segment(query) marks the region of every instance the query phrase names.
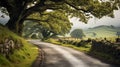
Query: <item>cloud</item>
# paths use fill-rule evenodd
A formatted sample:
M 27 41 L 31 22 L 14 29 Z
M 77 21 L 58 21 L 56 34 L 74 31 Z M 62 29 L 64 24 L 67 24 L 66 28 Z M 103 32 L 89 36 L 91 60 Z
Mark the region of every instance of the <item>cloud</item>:
M 70 19 L 70 20 L 73 24 L 73 28 L 80 28 L 85 29 L 86 28 L 93 27 L 101 25 L 110 25 L 119 26 L 120 28 L 120 17 L 119 13 L 120 15 L 120 10 L 116 10 L 118 11 L 114 11 L 115 18 L 111 18 L 106 16 L 100 19 L 94 18 L 90 19 L 87 24 L 84 23 L 79 21 L 78 19 L 74 17 L 75 18 Z

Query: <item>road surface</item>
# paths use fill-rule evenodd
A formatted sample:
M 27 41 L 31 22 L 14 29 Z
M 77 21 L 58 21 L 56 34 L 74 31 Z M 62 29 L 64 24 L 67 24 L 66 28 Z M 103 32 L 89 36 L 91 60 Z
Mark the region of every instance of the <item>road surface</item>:
M 117 66 L 113 66 L 109 64 L 104 63 L 98 60 L 87 55 L 83 53 L 70 48 L 56 45 L 48 43 L 42 42 L 41 42 L 38 40 L 30 40 L 31 43 L 38 45 L 38 47 L 39 47 L 44 51 L 45 57 L 44 64 L 42 64 L 42 67 L 115 67 Z

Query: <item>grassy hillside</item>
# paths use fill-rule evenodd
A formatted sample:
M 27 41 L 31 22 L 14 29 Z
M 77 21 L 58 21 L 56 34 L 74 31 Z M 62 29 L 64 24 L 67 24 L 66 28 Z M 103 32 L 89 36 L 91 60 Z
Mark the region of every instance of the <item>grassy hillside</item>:
M 86 30 L 84 30 L 86 36 L 89 37 L 94 37 L 92 38 L 96 37 L 94 38 L 107 37 L 116 37 L 116 32 L 120 31 L 120 27 L 107 26 L 103 25 L 102 26 L 94 27 L 95 28 L 90 28 Z
M 11 39 L 16 42 L 19 43 L 21 43 L 23 46 L 21 48 L 15 49 L 13 53 L 9 55 L 9 58 L 6 58 L 1 52 L 0 55 L 0 67 L 30 67 L 32 63 L 33 63 L 37 56 L 38 52 L 38 51 L 37 47 L 32 45 L 33 44 L 28 43 L 27 41 L 13 33 L 14 32 L 9 31 L 8 29 L 1 25 L 0 26 L 0 45 L 3 44 L 6 38 Z M 1 51 L 1 47 L 0 49 Z

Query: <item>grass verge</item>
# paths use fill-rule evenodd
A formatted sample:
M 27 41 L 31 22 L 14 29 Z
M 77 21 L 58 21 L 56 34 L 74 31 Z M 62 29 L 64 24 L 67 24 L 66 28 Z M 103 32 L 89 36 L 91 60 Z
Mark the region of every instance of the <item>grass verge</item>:
M 12 55 L 11 53 L 9 56 L 9 58 L 4 57 L 1 53 L 0 56 L 0 67 L 31 67 L 31 65 L 35 60 L 38 54 L 38 48 L 35 46 L 29 43 L 24 39 L 18 36 L 12 32 L 8 30 L 8 29 L 3 26 L 0 25 L 0 44 L 3 44 L 5 39 L 8 38 L 9 39 L 13 39 L 11 40 L 24 44 L 22 45 L 24 46 L 19 49 L 15 49 Z
M 54 39 L 50 38 L 50 39 L 44 41 L 46 42 L 53 43 L 54 44 L 63 46 L 72 48 L 76 50 L 81 51 L 87 53 L 90 51 L 91 47 L 91 45 L 90 44 L 86 44 L 85 46 L 78 47 L 74 45 L 70 44 L 65 44 L 61 43 Z

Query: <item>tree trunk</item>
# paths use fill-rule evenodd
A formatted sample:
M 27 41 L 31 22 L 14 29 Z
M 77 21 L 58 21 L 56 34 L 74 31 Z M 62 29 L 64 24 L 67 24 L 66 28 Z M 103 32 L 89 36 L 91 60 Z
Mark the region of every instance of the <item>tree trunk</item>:
M 11 19 L 10 17 L 10 19 L 6 25 L 8 28 L 9 29 L 14 32 L 17 33 L 17 25 L 18 23 L 16 19 Z
M 19 17 L 15 17 L 15 16 L 11 18 L 10 19 L 6 25 L 8 28 L 9 29 L 15 33 L 21 36 L 22 34 L 23 24 L 24 20 L 23 19 L 19 19 Z
M 22 31 L 23 27 L 24 18 L 22 18 L 24 14 L 23 13 L 23 8 L 21 6 L 18 10 L 18 8 L 14 8 L 10 10 L 8 9 L 10 19 L 6 25 L 8 28 L 9 29 L 15 33 L 21 36 L 22 35 Z
M 9 29 L 20 36 L 22 35 L 23 23 L 25 21 L 19 21 L 15 22 L 14 20 L 9 20 L 9 21 L 6 25 L 8 28 Z

